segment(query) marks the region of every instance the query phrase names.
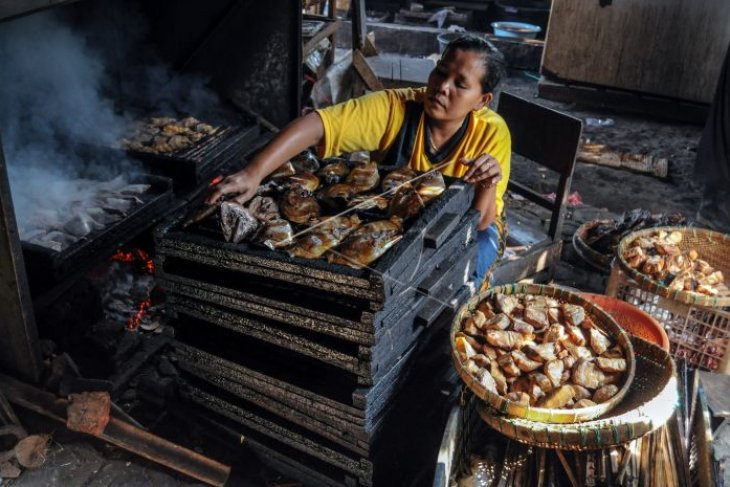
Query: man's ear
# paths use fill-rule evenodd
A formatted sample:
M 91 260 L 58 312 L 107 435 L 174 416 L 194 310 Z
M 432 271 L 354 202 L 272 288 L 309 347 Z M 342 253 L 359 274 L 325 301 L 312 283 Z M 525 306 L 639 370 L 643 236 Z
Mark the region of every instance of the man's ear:
M 480 109 L 486 107 L 490 105 L 494 98 L 494 96 L 492 92 L 488 92 L 481 95 L 479 103 L 476 109 Z

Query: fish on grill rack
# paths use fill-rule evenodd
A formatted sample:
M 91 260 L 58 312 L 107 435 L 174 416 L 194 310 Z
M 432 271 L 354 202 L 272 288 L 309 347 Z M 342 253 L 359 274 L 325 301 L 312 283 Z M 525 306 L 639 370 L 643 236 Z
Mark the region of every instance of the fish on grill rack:
M 131 151 L 162 154 L 177 152 L 191 146 L 205 137 L 216 132 L 218 128 L 200 121 L 193 117 L 189 117 L 179 120 L 169 117 L 153 117 L 149 119 L 137 122 L 125 135 L 120 141 L 120 145 L 123 149 Z

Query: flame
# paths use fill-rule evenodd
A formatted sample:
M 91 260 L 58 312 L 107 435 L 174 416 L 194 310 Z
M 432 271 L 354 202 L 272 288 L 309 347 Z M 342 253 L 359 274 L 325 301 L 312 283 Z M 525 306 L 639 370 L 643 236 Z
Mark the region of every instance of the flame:
M 127 327 L 128 331 L 134 331 L 138 328 L 143 317 L 146 311 L 150 308 L 151 304 L 151 298 L 147 298 L 138 304 L 138 308 L 135 314 L 128 320 Z
M 143 263 L 143 267 L 146 272 L 150 274 L 154 274 L 154 262 L 150 257 L 148 253 L 141 249 L 136 249 L 126 252 L 120 249 L 112 255 L 111 259 L 115 261 L 126 262 L 128 263 L 137 262 Z
M 224 179 L 223 176 L 218 176 L 214 178 L 213 178 L 210 183 L 209 186 L 210 187 L 214 186 L 218 184 Z

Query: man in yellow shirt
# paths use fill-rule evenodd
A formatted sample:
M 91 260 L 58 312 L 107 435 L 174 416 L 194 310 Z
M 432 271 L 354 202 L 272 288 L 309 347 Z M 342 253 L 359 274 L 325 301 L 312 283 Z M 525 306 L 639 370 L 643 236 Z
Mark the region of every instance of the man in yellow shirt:
M 441 171 L 446 175 L 460 178 L 477 185 L 474 205 L 481 213 L 478 229 L 479 248 L 475 277 L 479 287 L 503 248 L 504 234 L 501 219 L 510 166 L 511 143 L 509 131 L 501 117 L 488 108 L 493 98 L 493 91 L 505 70 L 484 39 L 465 35 L 449 44 L 429 77 L 427 87 L 420 89 L 383 90 L 311 113 L 292 122 L 241 171 L 229 176 L 216 189 L 206 201 L 212 204 L 224 195 L 236 194 L 235 200 L 241 203 L 252 197 L 263 178 L 306 148 L 316 146 L 321 157 L 331 157 L 345 152 L 370 151 L 375 159 L 390 166 L 408 165 L 416 171 L 426 171 L 437 165 L 449 162 Z

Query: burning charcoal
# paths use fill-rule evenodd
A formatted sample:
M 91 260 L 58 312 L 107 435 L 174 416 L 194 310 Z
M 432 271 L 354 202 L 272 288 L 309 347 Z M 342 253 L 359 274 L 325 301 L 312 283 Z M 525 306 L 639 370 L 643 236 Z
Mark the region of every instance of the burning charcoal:
M 224 237 L 228 242 L 237 243 L 248 237 L 254 233 L 258 227 L 258 221 L 251 215 L 247 209 L 237 203 L 231 202 L 223 202 L 220 206 L 220 217 L 221 227 Z
M 267 221 L 280 218 L 279 209 L 273 198 L 269 197 L 255 196 L 248 205 L 248 210 L 250 214 L 260 221 Z

